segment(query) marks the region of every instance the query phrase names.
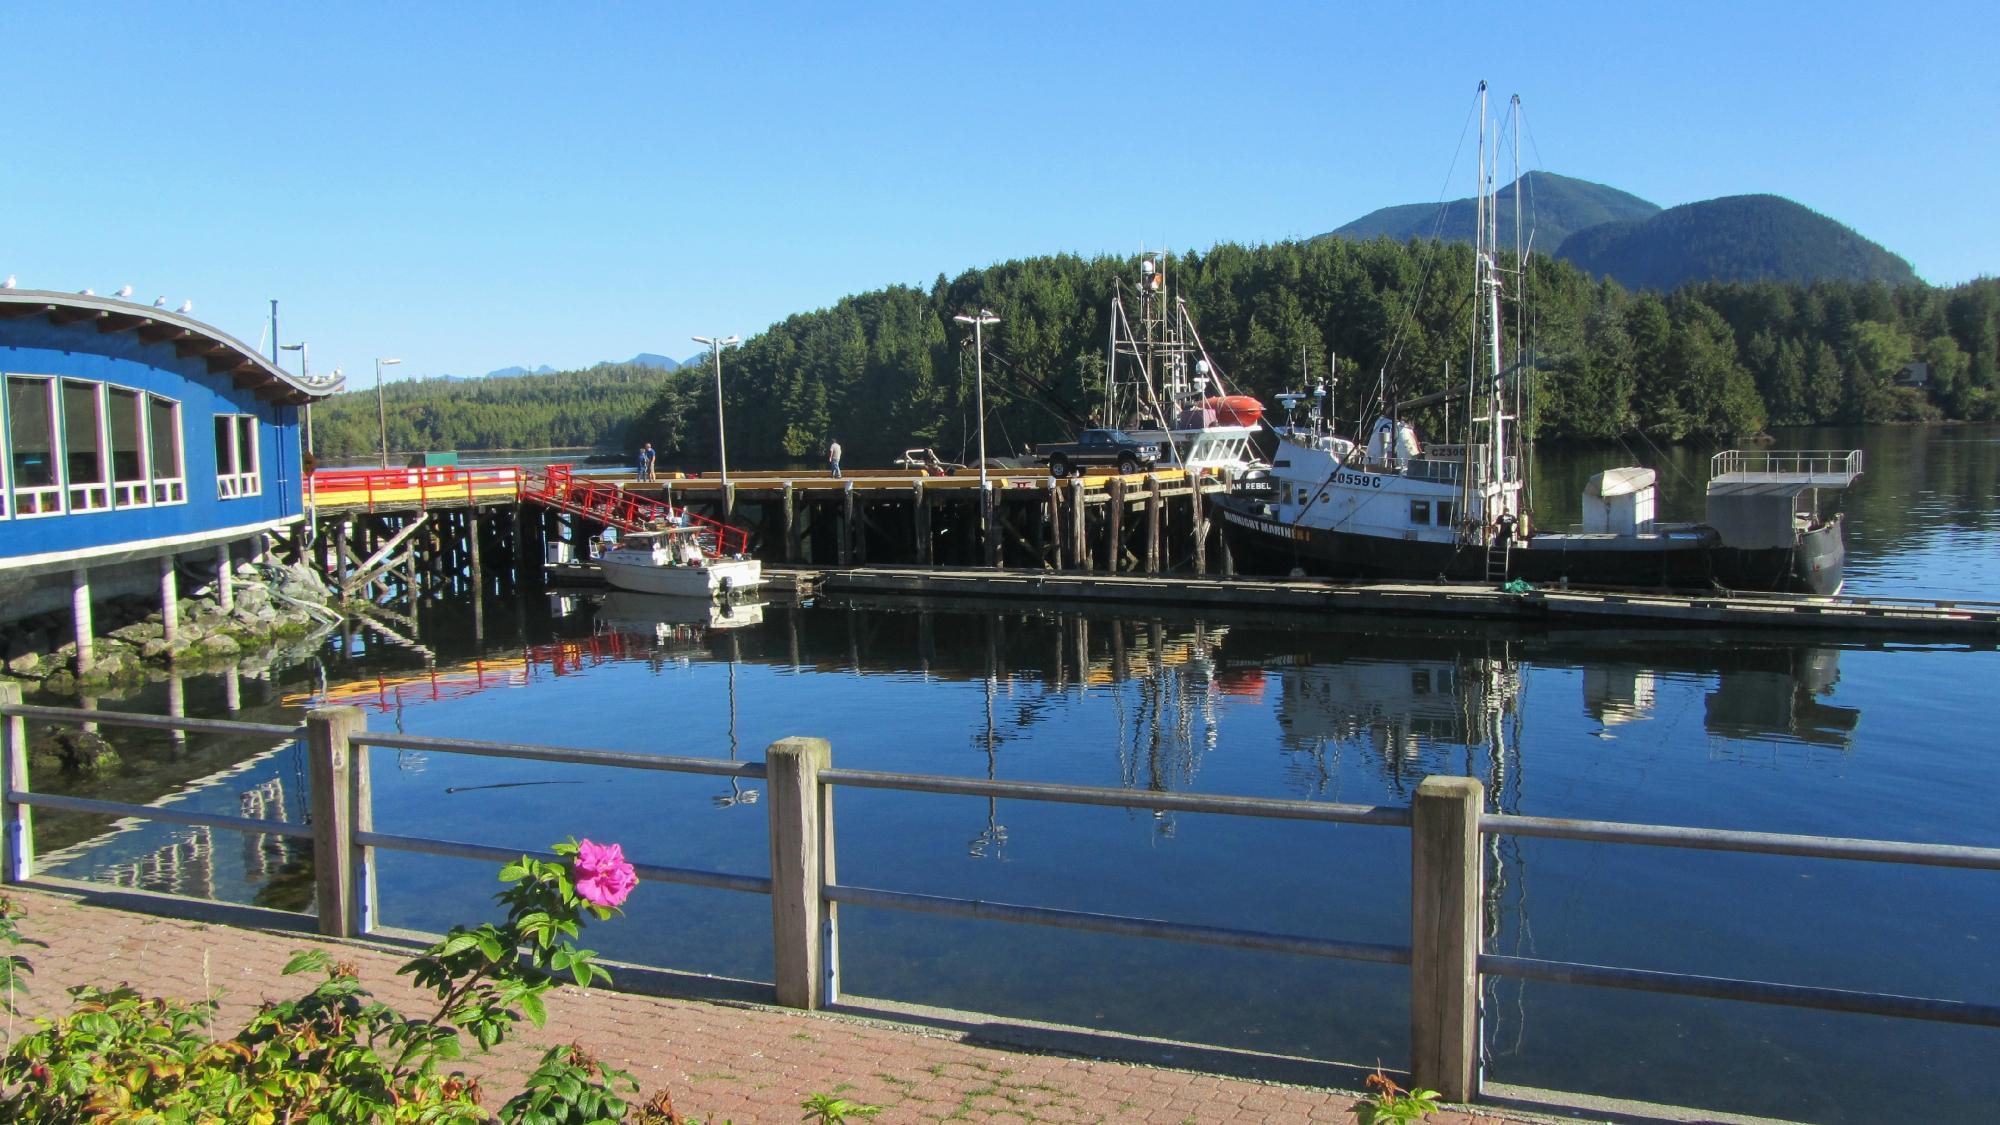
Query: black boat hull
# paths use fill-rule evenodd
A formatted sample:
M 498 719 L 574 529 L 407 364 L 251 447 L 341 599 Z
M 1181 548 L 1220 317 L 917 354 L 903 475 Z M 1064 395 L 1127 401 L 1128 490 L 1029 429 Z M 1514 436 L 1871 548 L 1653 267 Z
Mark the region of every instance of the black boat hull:
M 1839 589 L 1844 561 L 1844 539 L 1839 518 L 1802 536 L 1796 548 L 1751 551 L 1724 547 L 1713 529 L 1696 527 L 1636 539 L 1605 536 L 1542 535 L 1508 552 L 1506 576 L 1535 583 L 1642 588 L 1710 589 L 1718 585 L 1734 589 L 1832 594 Z M 1258 502 L 1240 497 L 1216 497 L 1213 503 L 1239 573 L 1283 575 L 1297 571 L 1326 577 L 1439 581 L 1481 581 L 1489 578 L 1487 552 L 1482 545 L 1436 543 L 1286 525 L 1262 515 Z

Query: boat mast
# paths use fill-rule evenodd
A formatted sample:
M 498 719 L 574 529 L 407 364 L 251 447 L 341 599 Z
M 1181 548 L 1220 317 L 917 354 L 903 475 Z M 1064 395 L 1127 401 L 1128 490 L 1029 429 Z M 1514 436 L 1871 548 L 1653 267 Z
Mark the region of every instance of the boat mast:
M 1529 399 L 1525 321 L 1527 300 L 1528 244 L 1524 240 L 1521 197 L 1523 193 L 1520 151 L 1520 97 L 1515 93 L 1510 101 L 1513 158 L 1514 250 L 1516 274 L 1514 355 L 1516 367 L 1514 409 L 1515 419 L 1525 424 L 1526 412 L 1523 405 L 1533 405 Z M 1522 426 L 1515 428 L 1516 457 L 1523 482 L 1523 502 L 1525 511 L 1532 514 L 1532 459 L 1526 450 Z

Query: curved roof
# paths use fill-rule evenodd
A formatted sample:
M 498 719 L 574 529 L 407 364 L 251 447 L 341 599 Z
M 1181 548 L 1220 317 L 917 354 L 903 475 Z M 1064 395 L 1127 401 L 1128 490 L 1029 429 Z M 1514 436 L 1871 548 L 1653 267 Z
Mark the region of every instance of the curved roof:
M 0 322 L 40 317 L 57 327 L 90 324 L 101 334 L 129 332 L 142 342 L 172 347 L 179 359 L 201 358 L 211 374 L 226 375 L 236 384 L 266 400 L 298 406 L 332 394 L 338 383 L 313 384 L 291 375 L 237 339 L 187 315 L 118 298 L 34 290 L 0 289 Z

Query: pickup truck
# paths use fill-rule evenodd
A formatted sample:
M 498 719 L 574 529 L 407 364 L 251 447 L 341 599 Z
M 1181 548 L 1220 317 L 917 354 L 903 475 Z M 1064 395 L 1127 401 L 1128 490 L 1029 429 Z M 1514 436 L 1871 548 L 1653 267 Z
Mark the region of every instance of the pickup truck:
M 1159 444 L 1143 442 L 1120 430 L 1112 429 L 1090 429 L 1082 432 L 1076 442 L 1039 444 L 1034 448 L 1034 458 L 1047 463 L 1052 476 L 1062 479 L 1088 465 L 1114 466 L 1121 474 L 1154 467 L 1161 454 Z

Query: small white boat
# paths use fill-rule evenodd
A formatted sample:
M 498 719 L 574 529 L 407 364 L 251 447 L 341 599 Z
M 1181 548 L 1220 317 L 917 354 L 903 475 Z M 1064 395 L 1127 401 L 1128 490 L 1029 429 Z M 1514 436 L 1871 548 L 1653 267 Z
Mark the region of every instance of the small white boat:
M 627 533 L 599 559 L 606 582 L 619 590 L 714 600 L 750 591 L 761 584 L 761 563 L 753 558 L 724 556 L 706 549 L 704 536 L 712 540 L 712 533 L 698 526 L 677 526 Z

